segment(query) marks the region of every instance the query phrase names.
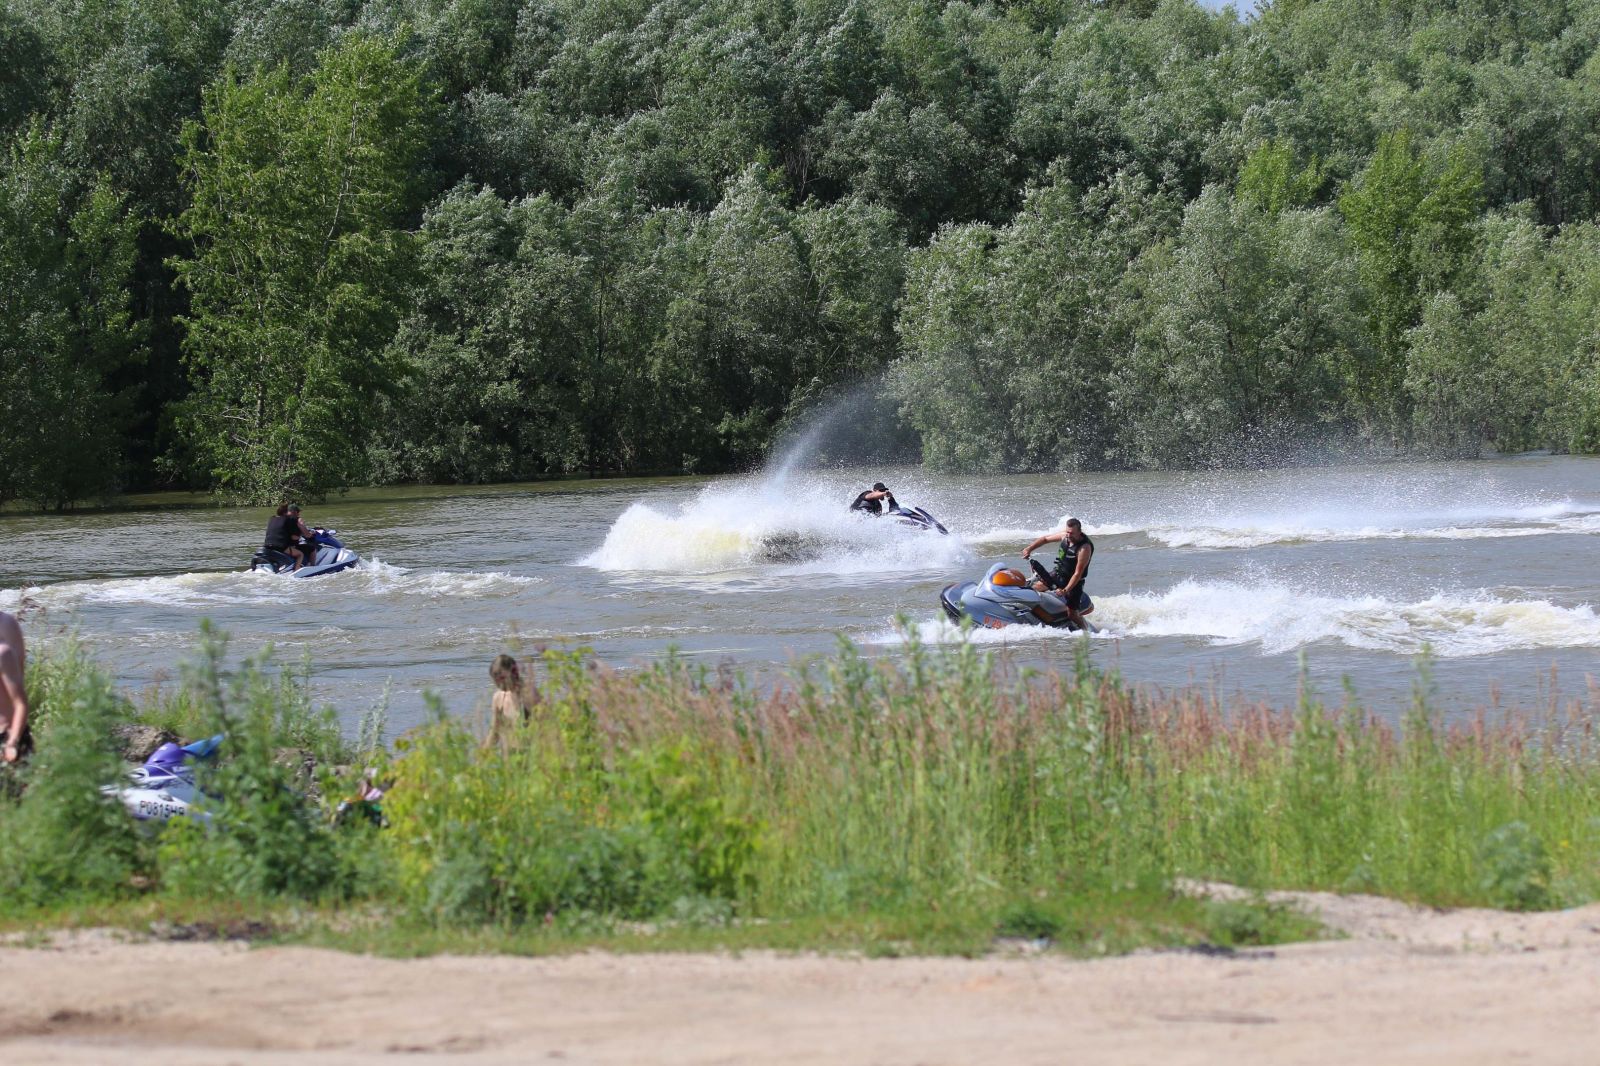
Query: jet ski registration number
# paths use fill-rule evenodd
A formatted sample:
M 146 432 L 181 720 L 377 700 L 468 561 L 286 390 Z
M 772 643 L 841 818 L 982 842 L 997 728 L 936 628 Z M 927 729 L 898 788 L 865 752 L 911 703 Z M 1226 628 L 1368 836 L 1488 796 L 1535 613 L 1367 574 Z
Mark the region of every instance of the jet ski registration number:
M 169 801 L 151 800 L 140 799 L 137 805 L 136 817 L 142 819 L 156 819 L 165 820 L 187 813 L 184 805 Z

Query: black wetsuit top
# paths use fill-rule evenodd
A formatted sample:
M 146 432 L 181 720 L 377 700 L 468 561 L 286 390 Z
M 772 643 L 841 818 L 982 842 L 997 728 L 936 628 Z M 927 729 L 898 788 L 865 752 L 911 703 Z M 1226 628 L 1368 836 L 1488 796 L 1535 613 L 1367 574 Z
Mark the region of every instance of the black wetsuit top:
M 866 500 L 867 494 L 879 490 L 870 489 L 861 491 L 848 509 L 866 511 L 875 515 L 882 515 L 885 503 L 890 511 L 898 509 L 898 505 L 891 493 L 887 493 L 883 499 Z
M 1086 535 L 1081 544 L 1074 544 L 1068 537 L 1063 536 L 1055 563 L 1057 588 L 1064 589 L 1076 570 L 1079 551 L 1085 547 L 1093 550 L 1093 542 Z M 1083 578 L 1079 588 L 1086 585 L 1089 567 L 1092 563 L 1092 552 L 1089 559 L 1085 564 Z
M 264 542 L 264 546 L 271 549 L 283 551 L 298 541 L 298 519 L 294 516 L 275 516 L 268 521 Z

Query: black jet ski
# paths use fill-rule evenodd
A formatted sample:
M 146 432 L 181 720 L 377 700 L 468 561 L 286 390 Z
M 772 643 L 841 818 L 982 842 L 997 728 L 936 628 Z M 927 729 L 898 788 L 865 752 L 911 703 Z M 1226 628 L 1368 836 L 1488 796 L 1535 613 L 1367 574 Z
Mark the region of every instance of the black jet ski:
M 1027 625 L 1076 630 L 1080 627 L 1071 621 L 1065 603 L 1058 594 L 1034 590 L 1021 572 L 1002 563 L 993 565 L 981 581 L 956 583 L 945 587 L 940 594 L 941 606 L 953 622 L 959 623 L 964 619 L 984 628 L 996 629 L 1011 625 Z M 1094 609 L 1092 598 L 1084 595 L 1084 612 Z M 1095 628 L 1085 620 L 1084 624 L 1092 632 Z
M 948 535 L 948 530 L 942 524 L 923 508 L 905 508 L 897 506 L 885 513 L 884 517 L 891 518 L 903 524 L 945 535 Z

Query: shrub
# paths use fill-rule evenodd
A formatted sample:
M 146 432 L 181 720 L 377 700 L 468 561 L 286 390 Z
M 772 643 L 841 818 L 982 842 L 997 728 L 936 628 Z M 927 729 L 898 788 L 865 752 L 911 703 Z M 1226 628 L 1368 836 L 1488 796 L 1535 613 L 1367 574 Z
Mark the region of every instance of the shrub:
M 469 735 L 455 722 L 441 721 L 409 737 L 395 766 L 396 782 L 387 811 L 392 825 L 387 837 L 396 857 L 402 891 L 412 910 L 431 920 L 515 922 L 571 912 L 590 912 L 624 918 L 653 917 L 696 897 L 735 901 L 745 888 L 754 841 L 753 824 L 728 809 L 728 801 L 704 775 L 697 755 L 681 743 L 661 743 L 616 753 L 612 767 L 590 756 L 587 730 L 572 744 L 574 729 L 543 731 L 544 745 L 532 739 L 509 750 L 475 748 Z
M 37 749 L 28 768 L 19 772 L 26 789 L 19 801 L 0 802 L 0 907 L 11 909 L 51 906 L 122 895 L 131 891 L 133 876 L 147 868 L 148 856 L 132 821 L 117 801 L 101 794 L 101 786 L 116 782 L 125 771 L 112 742 L 111 727 L 126 714 L 126 705 L 115 693 L 109 679 L 89 662 L 79 646 L 70 641 L 50 655 L 37 659 L 30 674 L 30 704 L 35 713 Z
M 1485 836 L 1478 850 L 1477 859 L 1481 874 L 1477 887 L 1486 900 L 1497 907 L 1519 910 L 1536 909 L 1550 905 L 1550 861 L 1543 843 L 1525 822 L 1515 821 L 1497 827 Z
M 328 821 L 320 817 L 306 793 L 309 782 L 282 755 L 286 748 L 326 760 L 343 755 L 338 733 L 329 716 L 319 718 L 310 711 L 302 679 L 269 670 L 269 652 L 244 662 L 231 674 L 222 667 L 226 641 L 204 626 L 199 659 L 187 678 L 190 697 L 202 711 L 206 731 L 227 734 L 217 765 L 196 767 L 197 785 L 216 801 L 208 805 L 210 824 L 182 818 L 168 824 L 161 837 L 159 862 L 164 888 L 180 895 L 215 898 L 316 897 L 339 889 L 343 868 Z

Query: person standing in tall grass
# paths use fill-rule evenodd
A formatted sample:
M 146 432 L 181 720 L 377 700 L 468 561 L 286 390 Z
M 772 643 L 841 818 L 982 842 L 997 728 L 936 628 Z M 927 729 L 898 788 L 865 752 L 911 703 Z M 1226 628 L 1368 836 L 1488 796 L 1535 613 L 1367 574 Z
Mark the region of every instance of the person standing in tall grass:
M 524 681 L 515 658 L 508 654 L 501 654 L 492 662 L 489 673 L 496 688 L 493 698 L 490 727 L 484 743 L 487 748 L 508 748 L 517 732 L 531 720 L 532 708 L 537 701 L 537 692 L 530 683 Z
M 0 720 L 6 724 L 0 733 L 0 764 L 15 764 L 27 757 L 32 751 L 31 733 L 28 722 L 29 712 L 24 676 L 25 666 L 25 644 L 20 624 L 14 616 L 0 611 L 0 693 L 9 710 Z

